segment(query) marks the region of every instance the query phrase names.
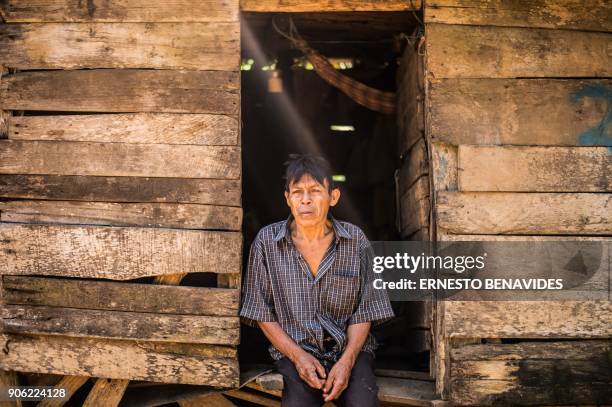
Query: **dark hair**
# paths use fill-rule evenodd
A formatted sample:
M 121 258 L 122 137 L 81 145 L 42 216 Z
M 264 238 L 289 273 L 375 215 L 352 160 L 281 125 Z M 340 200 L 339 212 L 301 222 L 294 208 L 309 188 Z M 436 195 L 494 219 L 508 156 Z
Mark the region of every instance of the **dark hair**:
M 292 182 L 298 182 L 305 174 L 309 175 L 322 185 L 324 185 L 324 180 L 327 179 L 328 183 L 328 191 L 331 192 L 335 187 L 333 180 L 330 163 L 322 157 L 308 154 L 289 154 L 289 160 L 284 163 L 287 167 L 285 177 L 285 187 L 286 191 L 289 191 L 289 187 Z

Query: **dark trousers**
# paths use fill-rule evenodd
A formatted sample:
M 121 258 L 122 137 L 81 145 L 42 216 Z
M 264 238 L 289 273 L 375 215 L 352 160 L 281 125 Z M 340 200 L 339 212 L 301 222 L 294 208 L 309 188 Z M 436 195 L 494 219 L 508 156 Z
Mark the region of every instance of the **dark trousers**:
M 342 407 L 368 407 L 379 406 L 378 395 L 378 387 L 376 383 L 376 378 L 374 374 L 374 358 L 370 353 L 361 351 L 352 370 L 348 386 L 337 399 L 333 400 L 336 405 Z M 284 357 L 282 359 L 275 361 L 276 368 L 283 377 L 284 386 L 282 394 L 282 407 L 306 407 L 315 406 L 319 407 L 324 404 L 322 390 L 314 389 L 301 379 L 293 363 L 288 358 Z

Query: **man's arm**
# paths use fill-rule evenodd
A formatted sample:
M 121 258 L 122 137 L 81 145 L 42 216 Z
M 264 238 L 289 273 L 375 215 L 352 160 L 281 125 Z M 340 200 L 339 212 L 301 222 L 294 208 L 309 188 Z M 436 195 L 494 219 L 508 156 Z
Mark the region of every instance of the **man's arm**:
M 273 346 L 283 354 L 295 365 L 300 377 L 312 387 L 320 390 L 325 382 L 325 370 L 318 360 L 313 356 L 304 350 L 285 332 L 277 322 L 270 322 L 258 321 L 259 326 Z
M 336 398 L 348 387 L 351 371 L 360 352 L 361 351 L 370 331 L 371 322 L 354 324 L 349 325 L 347 331 L 347 345 L 342 355 L 332 368 L 323 388 L 324 397 L 326 402 L 330 401 Z

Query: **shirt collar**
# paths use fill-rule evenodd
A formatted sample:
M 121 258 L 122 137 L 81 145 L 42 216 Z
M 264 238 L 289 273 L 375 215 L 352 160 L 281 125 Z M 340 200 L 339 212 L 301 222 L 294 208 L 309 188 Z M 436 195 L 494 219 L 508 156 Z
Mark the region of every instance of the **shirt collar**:
M 328 217 L 332 222 L 335 234 L 335 239 L 337 243 L 341 237 L 344 238 L 350 239 L 351 237 L 350 233 L 343 227 L 341 223 L 332 216 L 331 213 L 328 213 Z M 288 241 L 290 241 L 290 233 L 289 224 L 293 218 L 293 216 L 291 213 L 286 220 L 282 224 L 280 228 L 273 239 L 276 243 L 277 242 L 284 238 Z

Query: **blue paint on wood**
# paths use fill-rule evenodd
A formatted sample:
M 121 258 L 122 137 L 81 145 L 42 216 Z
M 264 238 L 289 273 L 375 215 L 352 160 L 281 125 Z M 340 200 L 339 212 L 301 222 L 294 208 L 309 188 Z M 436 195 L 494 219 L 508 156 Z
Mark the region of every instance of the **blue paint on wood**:
M 570 95 L 570 100 L 574 105 L 584 98 L 589 97 L 587 98 L 603 99 L 606 103 L 607 108 L 604 116 L 598 125 L 581 133 L 577 137 L 578 145 L 589 146 L 608 146 L 608 152 L 612 155 L 612 129 L 610 125 L 612 121 L 612 88 L 601 84 L 590 84 L 583 87 Z

